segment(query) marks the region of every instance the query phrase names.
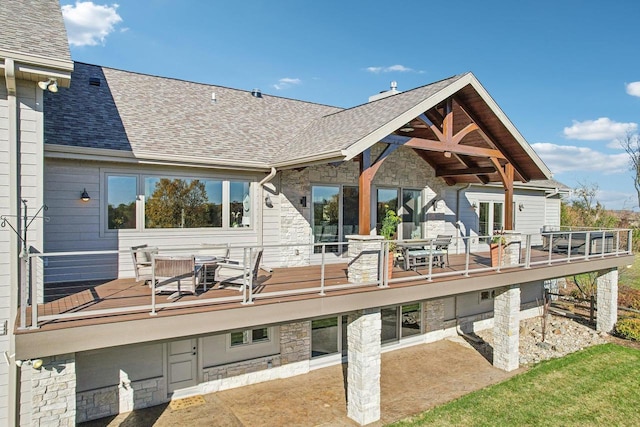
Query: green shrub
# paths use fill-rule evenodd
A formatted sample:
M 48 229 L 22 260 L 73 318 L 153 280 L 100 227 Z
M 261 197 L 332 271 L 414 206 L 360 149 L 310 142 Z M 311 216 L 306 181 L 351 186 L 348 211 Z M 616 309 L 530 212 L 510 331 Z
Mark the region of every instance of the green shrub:
M 617 322 L 615 328 L 615 333 L 619 336 L 623 338 L 636 341 L 640 341 L 640 318 L 625 318 L 627 319 L 622 319 Z

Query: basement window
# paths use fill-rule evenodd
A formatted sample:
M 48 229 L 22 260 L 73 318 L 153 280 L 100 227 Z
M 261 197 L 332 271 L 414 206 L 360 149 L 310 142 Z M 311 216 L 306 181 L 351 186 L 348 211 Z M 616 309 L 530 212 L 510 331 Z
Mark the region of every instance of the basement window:
M 493 300 L 495 297 L 495 290 L 490 290 L 485 291 L 481 291 L 480 294 L 480 302 L 485 301 Z
M 258 328 L 254 329 L 232 332 L 230 335 L 230 346 L 233 347 L 269 341 L 269 332 L 268 328 Z

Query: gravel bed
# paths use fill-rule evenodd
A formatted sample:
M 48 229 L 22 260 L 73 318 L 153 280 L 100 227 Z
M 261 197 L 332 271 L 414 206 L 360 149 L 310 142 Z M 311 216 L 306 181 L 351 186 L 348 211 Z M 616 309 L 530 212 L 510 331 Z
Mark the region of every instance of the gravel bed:
M 587 347 L 607 343 L 607 334 L 598 332 L 593 329 L 574 320 L 560 316 L 548 315 L 545 340 L 542 342 L 542 317 L 536 317 L 520 321 L 520 365 L 530 365 L 541 361 L 564 356 Z M 485 341 L 481 343 L 475 347 L 486 357 L 491 357 L 493 341 L 493 330 L 491 328 L 486 330 L 477 332 L 476 335 Z

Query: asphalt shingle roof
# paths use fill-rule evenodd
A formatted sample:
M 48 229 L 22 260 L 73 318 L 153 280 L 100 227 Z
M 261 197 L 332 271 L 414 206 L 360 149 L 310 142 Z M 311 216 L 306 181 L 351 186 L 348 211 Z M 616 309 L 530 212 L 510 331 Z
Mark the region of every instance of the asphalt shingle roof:
M 337 112 L 339 108 L 265 95 L 261 98 L 253 97 L 250 92 L 228 88 L 134 73 L 76 62 L 69 89 L 61 88 L 57 94 L 45 93 L 45 142 L 64 145 L 132 151 L 136 156 L 151 154 L 194 156 L 198 158 L 234 161 L 250 161 L 268 163 L 281 149 L 285 141 L 316 118 Z M 89 84 L 91 78 L 100 80 L 100 87 Z M 216 102 L 212 102 L 212 93 L 215 93 Z
M 63 20 L 58 0 L 3 0 L 0 4 L 0 49 L 28 54 L 69 61 L 71 60 L 66 31 Z

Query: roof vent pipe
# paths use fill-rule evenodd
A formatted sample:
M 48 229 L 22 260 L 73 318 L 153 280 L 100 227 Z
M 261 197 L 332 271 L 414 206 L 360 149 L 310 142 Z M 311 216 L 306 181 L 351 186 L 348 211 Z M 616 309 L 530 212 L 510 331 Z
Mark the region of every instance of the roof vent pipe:
M 262 98 L 262 94 L 260 89 L 255 88 L 251 91 L 251 95 L 255 97 L 256 98 Z

